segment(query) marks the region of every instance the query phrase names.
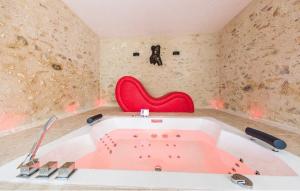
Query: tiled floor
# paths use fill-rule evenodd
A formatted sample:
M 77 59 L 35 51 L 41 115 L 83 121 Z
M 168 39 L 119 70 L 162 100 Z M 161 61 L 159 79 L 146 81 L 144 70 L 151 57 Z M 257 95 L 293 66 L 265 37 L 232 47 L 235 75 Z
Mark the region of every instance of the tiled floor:
M 243 130 L 247 127 L 251 127 L 256 128 L 282 138 L 287 142 L 288 146 L 287 150 L 299 156 L 300 156 L 300 135 L 295 133 L 283 130 L 254 121 L 236 116 L 216 110 L 205 109 L 203 110 L 198 110 L 192 114 L 179 114 L 169 113 L 164 115 L 172 116 L 176 115 L 185 116 L 208 116 L 213 117 L 237 128 Z M 26 130 L 0 138 L 0 166 L 14 159 L 27 153 L 30 149 L 40 131 L 40 127 L 34 127 L 34 128 Z M 105 115 L 136 115 L 136 113 L 124 113 L 116 108 L 101 108 L 96 110 L 91 111 L 71 117 L 59 120 L 51 130 L 47 134 L 46 138 L 43 143 L 44 144 L 48 143 L 70 132 L 83 126 L 85 123 L 87 117 L 97 113 L 101 113 Z M 28 184 L 13 184 L 0 182 L 0 189 L 3 190 L 100 190 L 117 190 L 114 188 L 110 188 L 67 186 L 32 185 Z M 162 115 L 161 113 L 152 113 L 152 115 Z

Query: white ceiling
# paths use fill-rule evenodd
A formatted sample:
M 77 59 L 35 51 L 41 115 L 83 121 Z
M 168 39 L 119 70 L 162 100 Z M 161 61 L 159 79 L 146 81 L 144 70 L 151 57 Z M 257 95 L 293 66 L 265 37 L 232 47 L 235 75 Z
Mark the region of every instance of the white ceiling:
M 100 36 L 106 37 L 119 36 L 134 36 L 157 35 L 173 35 L 199 33 L 209 33 L 216 32 L 223 28 L 229 21 L 251 2 L 251 0 L 63 0 L 78 16 Z

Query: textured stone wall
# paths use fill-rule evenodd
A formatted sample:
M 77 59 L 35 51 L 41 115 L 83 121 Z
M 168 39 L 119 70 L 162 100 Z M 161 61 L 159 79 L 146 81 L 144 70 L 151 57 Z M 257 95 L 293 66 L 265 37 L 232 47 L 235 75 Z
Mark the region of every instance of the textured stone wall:
M 100 66 L 101 70 L 100 77 L 101 96 L 106 105 L 116 105 L 114 94 L 115 86 L 117 81 L 121 76 L 128 75 L 134 76 L 140 80 L 148 91 L 154 96 L 161 96 L 170 91 L 183 91 L 191 95 L 194 101 L 196 107 L 204 107 L 210 105 L 210 102 L 218 97 L 218 69 L 217 65 L 218 41 L 218 35 L 206 35 L 195 35 L 176 37 L 160 37 L 122 38 L 102 39 L 100 43 Z M 163 62 L 163 66 L 154 65 L 150 64 L 149 59 L 151 52 L 151 46 L 161 44 L 161 57 Z M 172 56 L 173 51 L 180 51 L 180 56 Z M 140 57 L 133 57 L 133 52 L 140 52 Z
M 0 130 L 5 130 L 22 125 L 46 119 L 52 114 L 61 114 L 70 113 L 103 105 L 116 105 L 114 94 L 115 84 L 120 77 L 126 75 L 132 75 L 140 79 L 150 93 L 154 96 L 160 96 L 170 91 L 184 91 L 191 95 L 195 102 L 196 108 L 211 107 L 222 108 L 224 100 L 224 107 L 230 110 L 243 113 L 248 113 L 251 117 L 267 119 L 287 125 L 300 126 L 300 0 L 255 0 L 239 15 L 235 18 L 218 34 L 205 34 L 171 37 L 154 37 L 120 38 L 101 39 L 100 44 L 98 37 L 59 0 L 0 0 Z M 162 67 L 150 65 L 151 45 L 160 44 L 163 63 Z M 172 51 L 181 51 L 180 56 L 173 56 Z M 140 52 L 140 57 L 133 57 L 132 52 Z
M 288 125 L 296 126 L 300 127 L 300 0 L 254 0 L 244 11 L 225 27 L 221 32 L 220 65 L 220 88 L 221 96 L 225 102 L 225 108 L 239 112 L 247 113 L 254 118 L 262 118 Z
M 93 107 L 99 95 L 99 83 L 98 64 L 99 45 L 98 36 L 95 34 L 59 0 L 0 0 L 0 101 L 0 130 L 11 128 L 23 124 L 45 119 L 52 114 L 62 114 L 68 112 L 73 112 Z

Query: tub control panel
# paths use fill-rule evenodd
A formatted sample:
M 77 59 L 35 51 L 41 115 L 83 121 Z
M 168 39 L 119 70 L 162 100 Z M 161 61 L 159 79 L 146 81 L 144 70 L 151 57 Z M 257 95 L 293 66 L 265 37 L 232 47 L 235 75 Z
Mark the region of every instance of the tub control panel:
M 149 109 L 141 109 L 140 112 L 140 116 L 144 117 L 148 117 L 150 114 Z
M 163 123 L 163 120 L 161 119 L 151 119 L 151 123 Z

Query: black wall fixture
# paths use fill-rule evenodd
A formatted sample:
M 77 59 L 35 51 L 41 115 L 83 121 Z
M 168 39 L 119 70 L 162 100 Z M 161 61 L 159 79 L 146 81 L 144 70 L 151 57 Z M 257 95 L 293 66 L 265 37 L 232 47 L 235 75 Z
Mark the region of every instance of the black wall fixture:
M 152 55 L 150 57 L 150 63 L 154 65 L 157 64 L 159 65 L 157 66 L 161 66 L 162 65 L 162 61 L 160 55 L 160 45 L 155 45 L 157 46 L 152 46 L 151 48 L 152 52 Z
M 180 55 L 180 51 L 173 51 L 173 55 L 176 56 Z
M 140 53 L 139 52 L 135 52 L 134 51 L 133 56 L 136 57 L 140 56 Z

